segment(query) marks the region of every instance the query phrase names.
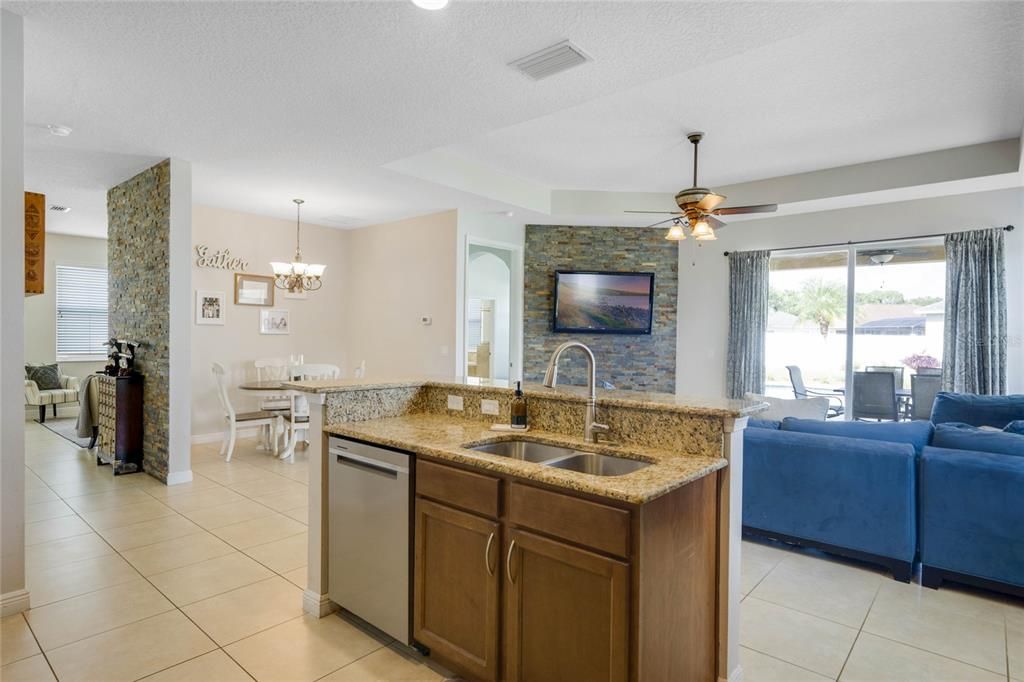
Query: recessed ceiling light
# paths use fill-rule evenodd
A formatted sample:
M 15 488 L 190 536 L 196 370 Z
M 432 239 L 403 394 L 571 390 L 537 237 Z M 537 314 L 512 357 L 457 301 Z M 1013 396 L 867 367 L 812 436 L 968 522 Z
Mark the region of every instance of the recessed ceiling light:
M 46 127 L 51 134 L 55 136 L 66 137 L 72 133 L 72 129 L 70 127 L 56 124 L 48 124 Z
M 62 213 L 66 213 L 70 212 L 71 208 L 66 206 L 58 205 L 54 204 L 49 206 L 49 210 L 56 212 Z
M 431 10 L 439 10 L 445 8 L 448 4 L 448 0 L 411 0 L 413 4 L 422 9 Z

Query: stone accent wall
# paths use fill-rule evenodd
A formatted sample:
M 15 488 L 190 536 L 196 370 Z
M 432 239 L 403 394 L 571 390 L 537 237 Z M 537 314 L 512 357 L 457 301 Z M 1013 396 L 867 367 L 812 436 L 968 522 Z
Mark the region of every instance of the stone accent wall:
M 111 336 L 139 342 L 135 366 L 144 376 L 144 471 L 166 483 L 169 454 L 170 392 L 169 387 L 170 303 L 170 161 L 166 160 L 107 191 L 108 220 L 109 322 Z
M 664 239 L 664 231 L 643 228 L 527 225 L 525 235 L 523 372 L 527 382 L 541 382 L 550 356 L 559 344 L 572 338 L 589 346 L 597 357 L 597 382 L 609 382 L 619 389 L 675 393 L 675 381 L 678 278 L 678 245 Z M 556 270 L 633 271 L 654 272 L 655 297 L 651 335 L 553 334 L 554 274 Z M 570 350 L 559 363 L 559 382 L 585 385 L 586 364 L 582 354 Z

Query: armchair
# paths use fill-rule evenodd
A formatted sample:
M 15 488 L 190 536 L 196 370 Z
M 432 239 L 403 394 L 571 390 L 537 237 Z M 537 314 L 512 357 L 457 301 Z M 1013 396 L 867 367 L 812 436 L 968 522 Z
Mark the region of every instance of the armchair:
M 60 388 L 46 390 L 40 389 L 35 381 L 26 379 L 24 383 L 25 401 L 27 405 L 38 407 L 39 413 L 39 423 L 45 423 L 47 405 L 52 405 L 53 417 L 57 416 L 57 406 L 62 404 L 75 403 L 79 402 L 80 381 L 78 377 L 60 374 Z
M 787 368 L 790 378 L 795 398 L 799 399 L 803 399 L 811 397 L 824 397 L 829 399 L 829 407 L 826 417 L 837 417 L 844 414 L 844 405 L 842 399 L 834 392 L 820 391 L 809 389 L 805 386 L 802 376 L 802 372 L 799 366 L 790 365 L 785 368 Z

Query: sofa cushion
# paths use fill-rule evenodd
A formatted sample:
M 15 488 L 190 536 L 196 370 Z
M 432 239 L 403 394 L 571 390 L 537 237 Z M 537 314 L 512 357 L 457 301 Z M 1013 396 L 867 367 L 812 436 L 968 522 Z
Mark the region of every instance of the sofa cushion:
M 761 428 L 777 430 L 781 427 L 781 420 L 763 419 L 756 419 L 752 418 L 748 420 L 748 427 L 757 428 Z
M 40 390 L 52 390 L 61 388 L 60 375 L 58 364 L 49 364 L 47 365 L 25 365 L 25 370 L 26 378 L 35 382 Z
M 1014 420 L 1016 421 L 1011 422 L 1004 427 L 1003 431 L 1020 435 L 1024 435 L 1024 419 Z
M 997 396 L 944 392 L 939 392 L 933 405 L 931 420 L 934 424 L 953 422 L 961 422 L 976 426 L 991 426 L 1001 429 L 1014 420 L 1024 419 L 1024 394 Z
M 781 430 L 818 434 L 846 438 L 856 438 L 897 443 L 907 443 L 913 446 L 916 453 L 920 454 L 924 447 L 928 445 L 932 436 L 933 428 L 930 422 L 923 420 L 892 423 L 875 423 L 837 420 L 825 421 L 804 420 L 788 418 L 783 420 Z
M 769 409 L 757 414 L 759 419 L 768 420 L 780 420 L 786 417 L 794 417 L 808 419 L 824 420 L 829 407 L 829 398 L 822 397 L 799 399 L 788 399 L 772 397 L 753 393 L 745 393 L 745 400 L 765 402 L 769 404 Z
M 940 424 L 935 427 L 935 432 L 931 445 L 936 448 L 1024 456 L 1024 435 L 999 431 L 990 431 L 963 424 Z

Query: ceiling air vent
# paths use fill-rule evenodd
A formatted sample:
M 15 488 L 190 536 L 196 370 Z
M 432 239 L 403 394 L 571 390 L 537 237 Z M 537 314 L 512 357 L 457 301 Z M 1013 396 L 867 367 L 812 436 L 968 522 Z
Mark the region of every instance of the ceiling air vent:
M 540 80 L 590 61 L 590 58 L 583 51 L 567 40 L 514 61 L 508 64 L 534 80 Z
M 49 206 L 49 210 L 56 212 L 63 213 L 70 212 L 71 208 L 66 206 L 58 205 L 54 204 Z

